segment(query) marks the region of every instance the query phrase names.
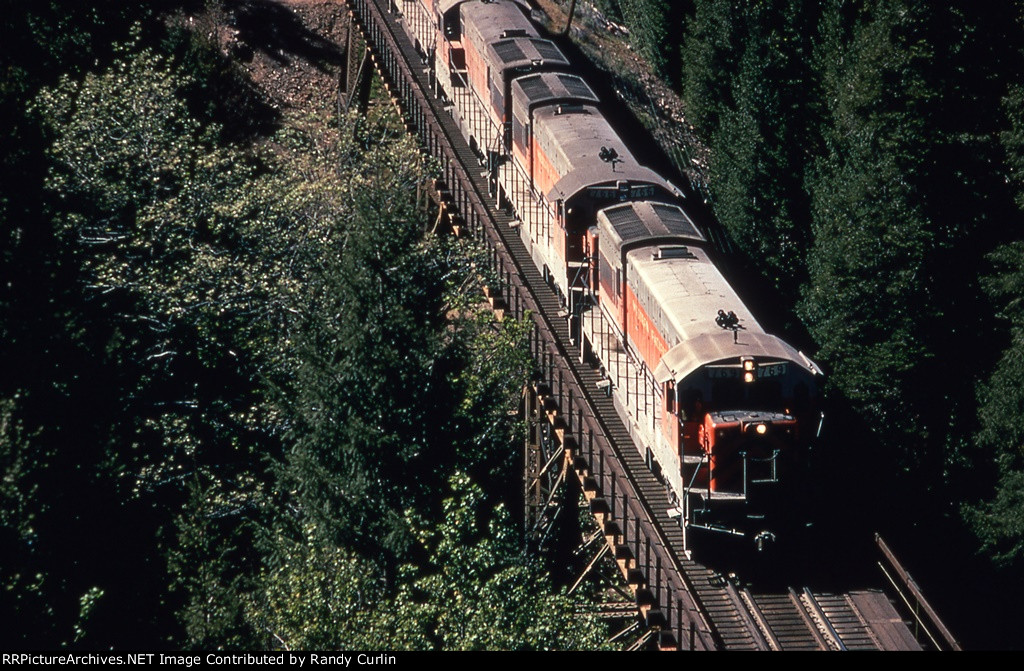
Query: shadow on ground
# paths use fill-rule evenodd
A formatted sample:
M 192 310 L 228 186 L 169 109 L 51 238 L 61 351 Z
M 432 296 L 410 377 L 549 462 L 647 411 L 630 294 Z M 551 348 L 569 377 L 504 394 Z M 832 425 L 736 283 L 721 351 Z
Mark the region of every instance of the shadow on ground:
M 274 0 L 230 0 L 224 4 L 229 16 L 229 24 L 238 32 L 236 36 L 238 55 L 243 58 L 251 57 L 254 52 L 261 52 L 282 65 L 289 65 L 293 58 L 301 58 L 323 72 L 331 66 L 341 65 L 344 61 L 344 55 L 338 46 L 307 28 L 291 10 Z

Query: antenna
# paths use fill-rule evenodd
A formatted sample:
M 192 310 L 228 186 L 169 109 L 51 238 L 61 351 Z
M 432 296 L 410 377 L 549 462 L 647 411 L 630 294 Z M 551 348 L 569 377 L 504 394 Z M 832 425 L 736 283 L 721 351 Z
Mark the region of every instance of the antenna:
M 613 173 L 615 170 L 615 164 L 622 161 L 617 152 L 614 148 L 609 148 L 602 146 L 599 152 L 599 158 L 603 161 L 611 164 Z
M 726 312 L 720 309 L 715 320 L 716 324 L 724 330 L 731 330 L 734 335 L 734 343 L 738 342 L 738 330 L 745 329 L 745 327 L 739 324 L 739 319 L 734 311 Z

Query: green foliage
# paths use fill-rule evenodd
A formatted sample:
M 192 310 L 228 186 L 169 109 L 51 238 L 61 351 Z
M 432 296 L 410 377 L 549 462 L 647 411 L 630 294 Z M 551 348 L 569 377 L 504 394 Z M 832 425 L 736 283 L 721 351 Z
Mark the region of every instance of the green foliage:
M 934 320 L 923 270 L 926 258 L 934 245 L 934 232 L 918 193 L 907 180 L 919 170 L 929 139 L 923 109 L 936 96 L 921 72 L 934 54 L 926 41 L 912 33 L 919 16 L 889 6 L 860 26 L 845 58 L 835 59 L 836 70 L 825 78 L 833 128 L 826 137 L 828 154 L 817 163 L 809 184 L 813 197 L 815 243 L 809 261 L 811 279 L 802 305 L 805 320 L 821 347 L 821 357 L 834 364 L 833 382 L 881 427 L 905 436 L 926 436 L 932 427 L 923 424 L 913 396 L 908 393 L 931 357 L 922 337 L 920 322 Z
M 995 495 L 983 501 L 964 505 L 962 513 L 981 542 L 981 550 L 1001 566 L 1019 565 L 1024 558 L 1024 430 L 1019 419 L 1024 413 L 1024 393 L 1019 382 L 1024 372 L 1024 243 L 1018 242 L 1000 248 L 990 256 L 997 271 L 986 278 L 985 286 L 993 303 L 1001 306 L 1000 315 L 1008 325 L 1010 342 L 997 363 L 991 376 L 982 387 L 979 400 L 979 428 L 975 440 L 983 454 L 997 466 L 997 478 L 994 489 Z
M 1008 222 L 1019 220 L 1022 188 L 1021 89 L 1008 74 L 1020 69 L 1021 3 L 983 9 L 962 1 L 939 6 L 914 0 L 876 0 L 822 3 L 696 0 L 682 51 L 685 116 L 709 142 L 712 205 L 733 240 L 786 295 L 800 295 L 799 313 L 817 344 L 837 402 L 862 418 L 899 466 L 916 477 L 900 483 L 909 490 L 931 492 L 948 503 L 992 496 L 991 479 L 997 471 L 1007 489 L 998 489 L 994 500 L 971 509 L 975 525 L 985 509 L 987 549 L 1008 557 L 1016 457 L 1017 396 L 1010 388 L 1016 357 L 1016 329 L 1009 338 L 991 313 L 981 278 L 989 271 L 985 255 L 1020 236 Z M 978 402 L 974 385 L 994 370 L 980 397 L 982 426 L 975 451 L 970 447 Z M 1008 293 L 992 294 L 992 280 L 987 288 L 1001 311 L 1013 304 Z M 1012 246 L 992 259 L 1006 269 Z
M 249 373 L 238 360 L 250 320 L 244 318 L 255 298 L 238 276 L 244 264 L 244 247 L 232 258 L 238 231 L 233 225 L 259 194 L 248 191 L 258 171 L 258 163 L 213 147 L 209 130 L 193 119 L 177 94 L 182 82 L 162 57 L 122 46 L 110 67 L 75 80 L 69 77 L 40 92 L 32 106 L 52 139 L 48 154 L 45 223 L 52 232 L 54 254 L 43 261 L 67 284 L 56 284 L 53 320 L 68 312 L 64 328 L 47 335 L 57 347 L 41 342 L 42 357 L 55 357 L 54 378 L 39 379 L 30 411 L 47 402 L 38 450 L 50 450 L 56 471 L 39 489 L 48 506 L 34 554 L 52 577 L 45 586 L 56 615 L 53 631 L 37 633 L 44 642 L 72 634 L 84 645 L 101 645 L 119 637 L 120 620 L 160 598 L 162 568 L 156 558 L 156 531 L 182 499 L 182 478 L 195 469 L 216 469 L 224 478 L 239 478 L 239 465 L 250 457 L 245 414 L 254 408 Z M 151 609 L 137 620 L 140 641 L 158 642 L 167 612 Z M 140 529 L 130 546 L 114 539 L 122 528 Z M 80 596 L 105 594 L 79 603 Z M 21 349 L 33 351 L 27 339 Z
M 794 293 L 805 276 L 804 255 L 810 237 L 808 200 L 804 187 L 805 173 L 813 144 L 813 111 L 803 102 L 813 90 L 814 83 L 809 64 L 810 41 L 817 18 L 814 9 L 817 4 L 795 0 L 782 9 L 754 2 L 742 12 L 735 9 L 730 30 L 742 33 L 742 55 L 737 59 L 734 76 L 712 84 L 708 72 L 694 73 L 694 88 L 724 87 L 710 128 L 711 168 L 711 191 L 716 215 L 738 245 L 768 273 L 777 288 Z M 704 43 L 695 38 L 690 47 L 707 58 L 728 43 L 728 35 L 703 34 Z M 702 16 L 705 25 L 721 28 L 722 24 Z M 721 52 L 716 58 L 731 57 Z
M 246 280 L 203 272 L 217 261 L 191 251 L 179 267 L 189 270 L 179 283 L 151 285 L 162 320 L 175 320 L 181 312 L 205 325 L 197 342 L 211 348 L 210 339 L 231 338 L 213 353 L 229 347 L 250 364 L 269 392 L 238 420 L 254 435 L 272 434 L 281 440 L 285 449 L 268 474 L 236 475 L 207 461 L 193 473 L 203 481 L 178 519 L 178 544 L 171 556 L 172 576 L 186 603 L 180 614 L 190 646 L 353 646 L 371 648 L 424 647 L 423 603 L 408 596 L 398 565 L 420 555 L 402 507 L 412 506 L 427 518 L 440 503 L 437 492 L 456 464 L 508 476 L 509 402 L 516 402 L 530 365 L 522 348 L 527 328 L 511 319 L 497 326 L 465 299 L 474 275 L 464 251 L 437 240 L 420 238 L 423 223 L 410 198 L 399 198 L 424 177 L 422 162 L 411 143 L 394 139 L 387 121 L 337 132 L 295 119 L 280 136 L 274 164 L 245 178 L 243 197 L 221 199 L 221 209 L 231 214 L 232 255 L 248 259 Z M 176 289 L 196 286 L 195 277 L 207 288 L 196 311 L 187 308 L 193 297 Z M 236 317 L 234 302 L 240 285 L 259 292 Z M 189 444 L 195 428 L 186 424 L 173 442 Z M 184 452 L 193 459 L 211 447 L 207 441 Z M 396 619 L 380 616 L 382 602 L 389 602 Z M 216 306 L 216 319 L 205 321 L 206 306 Z M 446 278 L 464 278 L 444 292 Z M 240 558 L 257 557 L 258 569 Z
M 1019 241 L 999 248 L 989 256 L 995 268 L 994 273 L 985 278 L 985 288 L 992 302 L 1000 306 L 999 315 L 1009 329 L 1011 344 L 1004 353 L 1002 361 L 997 365 L 980 414 L 981 428 L 977 438 L 988 447 L 996 447 L 1001 444 L 1024 445 L 1024 430 L 1019 421 L 1021 407 L 1016 392 L 1019 388 L 1017 373 L 1022 362 L 1019 357 L 1020 339 L 1024 334 L 1024 242 Z M 1024 462 L 1012 464 L 1016 467 L 1024 467 Z
M 35 642 L 33 631 L 49 631 L 53 625 L 54 611 L 47 602 L 47 590 L 43 587 L 49 577 L 45 567 L 39 563 L 34 547 L 38 542 L 38 529 L 40 508 L 38 479 L 47 466 L 47 455 L 37 453 L 18 416 L 18 397 L 0 400 L 0 541 L 5 549 L 4 569 L 0 583 L 0 604 L 9 612 L 16 612 L 29 621 L 28 626 L 11 628 L 7 632 L 8 640 L 23 645 L 30 645 Z
M 55 132 L 51 150 L 53 168 L 47 181 L 60 236 L 77 250 L 90 299 L 111 312 L 124 340 L 112 350 L 122 370 L 135 378 L 125 379 L 122 402 L 138 421 L 123 428 L 134 451 L 117 455 L 118 466 L 145 488 L 179 476 L 196 461 L 220 462 L 237 460 L 245 425 L 254 401 L 245 393 L 250 344 L 267 325 L 258 318 L 261 306 L 273 307 L 265 277 L 276 278 L 277 260 L 250 243 L 260 237 L 275 184 L 261 174 L 259 162 L 210 145 L 211 134 L 192 118 L 177 92 L 181 83 L 164 60 L 146 50 L 115 62 L 105 73 L 88 75 L 79 83 L 68 79 L 41 93 L 36 104 Z
M 23 427 L 15 414 L 17 399 L 0 399 L 0 502 L 0 526 L 9 537 L 8 543 L 31 543 L 35 533 L 33 526 L 33 502 L 38 492 L 38 483 L 31 482 L 32 469 L 42 467 L 46 462 L 37 458 L 42 455 L 33 454 L 32 447 Z
M 487 304 L 482 302 L 479 269 L 486 261 L 475 244 L 459 241 L 453 251 L 453 259 L 463 259 L 449 276 L 459 283 L 449 282 L 446 297 L 450 325 L 448 347 L 454 357 L 462 363 L 452 380 L 455 395 L 462 400 L 455 412 L 455 433 L 463 438 L 454 443 L 458 467 L 476 477 L 499 481 L 514 477 L 518 456 L 511 451 L 494 450 L 493 445 L 518 443 L 521 438 L 522 424 L 510 412 L 518 407 L 533 368 L 528 346 L 532 325 L 529 314 L 519 321 L 507 315 L 502 322 L 496 322 Z
M 431 624 L 441 650 L 583 650 L 603 648 L 603 636 L 598 621 L 575 613 L 576 603 L 566 595 L 552 592 L 547 578 L 520 551 L 520 534 L 503 505 L 489 510 L 482 490 L 466 476 L 457 473 L 450 482 L 451 496 L 445 499 L 441 523 L 435 528 L 419 528 L 420 541 L 430 552 L 433 569 L 414 583 L 414 593 L 421 595 L 423 614 Z
M 1007 152 L 1007 165 L 1011 187 L 1015 193 L 1015 199 L 1019 209 L 1024 210 L 1024 86 L 1016 85 L 1010 87 L 1008 94 L 1003 102 L 1009 127 L 1002 131 L 1000 139 Z
M 704 137 L 710 137 L 717 129 L 720 122 L 721 110 L 731 105 L 730 84 L 737 70 L 738 60 L 737 54 L 742 53 L 741 15 L 743 10 L 727 0 L 696 0 L 694 18 L 690 21 L 682 51 L 682 86 L 688 122 L 698 128 Z
M 520 550 L 520 532 L 501 505 L 491 508 L 482 490 L 462 473 L 451 478 L 439 520 L 428 519 L 411 510 L 406 512 L 407 523 L 414 531 L 423 560 L 402 566 L 393 579 L 387 576 L 379 563 L 361 557 L 323 537 L 314 524 L 295 529 L 288 524 L 278 525 L 265 542 L 275 550 L 265 556 L 267 563 L 255 579 L 255 589 L 245 611 L 259 646 L 272 649 L 454 650 L 593 649 L 604 646 L 600 622 L 578 614 L 575 600 L 552 591 L 548 579 Z
M 280 538 L 273 566 L 266 568 L 258 578 L 259 588 L 248 607 L 247 616 L 263 640 L 260 645 L 268 649 L 308 650 L 421 650 L 430 648 L 430 633 L 415 607 L 390 597 L 384 587 L 385 582 L 379 566 L 327 541 L 310 526 L 305 529 L 305 537 L 296 542 Z
M 98 587 L 94 586 L 88 589 L 79 599 L 80 607 L 78 618 L 73 628 L 74 634 L 74 641 L 78 642 L 84 639 L 86 635 L 86 629 L 90 617 L 100 599 L 104 596 L 104 591 Z
M 357 165 L 341 163 L 343 173 L 330 175 L 340 186 L 315 189 L 322 209 L 308 214 L 309 238 L 315 241 L 302 272 L 301 291 L 286 324 L 291 352 L 284 355 L 282 375 L 277 378 L 282 413 L 288 418 L 283 437 L 290 446 L 281 475 L 285 489 L 296 493 L 298 503 L 328 537 L 375 557 L 383 546 L 392 557 L 405 545 L 396 502 L 420 499 L 431 486 L 431 432 L 446 415 L 441 367 L 439 266 L 428 245 L 419 244 L 423 223 L 411 200 L 393 194 L 411 194 L 423 175 L 422 162 L 409 142 L 387 142 L 359 153 Z M 344 145 L 326 149 L 316 160 L 326 167 L 343 160 Z
M 238 510 L 263 508 L 270 502 L 260 489 L 241 487 L 204 474 L 197 474 L 188 481 L 188 498 L 174 522 L 175 538 L 166 551 L 170 590 L 177 595 L 178 610 L 176 614 L 184 631 L 179 641 L 196 648 L 212 648 L 247 649 L 252 647 L 251 634 L 243 614 L 246 606 L 245 594 L 250 587 L 249 572 L 254 570 L 255 559 L 239 549 L 251 547 L 252 535 L 248 525 L 239 522 Z
M 974 401 L 971 381 L 991 365 L 991 354 L 976 344 L 994 329 L 983 303 L 978 278 L 984 267 L 984 255 L 999 238 L 986 234 L 1008 204 L 1006 189 L 994 166 L 993 120 L 970 113 L 968 99 L 997 95 L 990 78 L 996 61 L 985 45 L 966 38 L 990 20 L 985 14 L 912 2 L 870 2 L 859 15 L 832 17 L 826 24 L 818 56 L 830 121 L 823 136 L 826 154 L 816 162 L 807 186 L 812 195 L 814 246 L 809 261 L 810 277 L 801 309 L 826 361 L 834 365 L 833 383 L 876 428 L 898 444 L 899 464 L 917 468 L 923 482 L 949 484 L 963 467 Z M 950 76 L 968 70 L 972 76 Z
M 182 187 L 180 177 L 192 169 L 198 160 L 197 141 L 199 128 L 176 95 L 176 79 L 159 58 L 147 51 L 113 63 L 110 69 L 100 74 L 89 73 L 81 82 L 65 76 L 56 88 L 43 90 L 36 105 L 56 134 L 51 150 L 56 166 L 47 184 L 64 208 L 70 209 L 66 226 L 76 229 L 81 239 L 96 243 L 115 241 L 124 227 L 132 224 L 137 211 L 159 200 L 177 195 Z
M 988 501 L 974 505 L 965 505 L 962 511 L 967 522 L 974 531 L 981 543 L 980 550 L 992 559 L 996 564 L 1006 567 L 1016 567 L 1024 557 L 1024 471 L 1003 467 L 1002 474 L 998 480 L 995 497 Z
M 676 37 L 681 26 L 678 12 L 673 10 L 673 3 L 666 0 L 617 0 L 617 4 L 623 18 L 630 30 L 632 46 L 653 67 L 656 72 L 670 81 L 677 80 L 678 56 Z
M 30 75 L 30 79 L 44 83 L 63 73 L 79 73 L 110 57 L 110 47 L 125 40 L 132 26 L 145 25 L 147 31 L 158 29 L 160 24 L 153 19 L 158 12 L 188 4 L 175 0 L 144 3 L 127 3 L 110 0 L 85 4 L 63 2 L 59 0 L 41 0 L 31 3 L 5 2 L 0 17 L 0 25 L 6 38 L 2 49 L 10 58 L 6 61 L 19 63 Z

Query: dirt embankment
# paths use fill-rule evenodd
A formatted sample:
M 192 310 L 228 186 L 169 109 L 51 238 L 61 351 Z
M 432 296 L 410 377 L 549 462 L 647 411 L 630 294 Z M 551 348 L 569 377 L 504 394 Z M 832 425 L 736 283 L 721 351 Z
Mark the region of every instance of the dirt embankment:
M 334 105 L 337 97 L 339 73 L 344 63 L 344 47 L 349 24 L 348 8 L 339 0 L 228 0 L 210 6 L 204 13 L 184 18 L 188 25 L 219 46 L 221 52 L 235 59 L 259 91 L 264 94 L 273 107 L 312 111 L 326 110 Z
M 340 70 L 344 65 L 344 51 L 349 23 L 349 11 L 343 0 L 225 0 L 201 14 L 185 18 L 190 26 L 217 44 L 223 53 L 234 58 L 273 107 L 314 112 L 330 110 L 336 103 Z M 649 131 L 660 148 L 699 191 L 704 191 L 707 179 L 707 151 L 685 119 L 685 107 L 679 95 L 652 73 L 651 68 L 630 49 L 628 30 L 605 19 L 588 1 L 578 0 L 570 38 L 599 69 L 606 73 L 617 96 Z M 549 30 L 558 33 L 566 26 L 566 0 L 533 0 Z

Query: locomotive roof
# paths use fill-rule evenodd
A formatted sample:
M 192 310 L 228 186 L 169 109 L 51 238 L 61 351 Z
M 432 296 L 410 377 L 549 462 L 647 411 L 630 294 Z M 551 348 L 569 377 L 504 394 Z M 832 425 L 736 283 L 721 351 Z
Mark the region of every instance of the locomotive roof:
M 704 242 L 704 237 L 686 213 L 679 206 L 663 203 L 644 201 L 636 201 L 610 206 L 598 212 L 598 220 L 602 246 L 607 245 L 615 251 L 610 257 L 616 259 L 623 246 L 636 242 L 642 244 L 643 239 L 656 238 L 679 238 L 679 241 Z
M 438 0 L 437 6 L 441 14 L 445 14 L 458 5 L 473 0 Z M 502 2 L 511 2 L 520 5 L 525 12 L 529 13 L 532 10 L 526 0 L 502 0 Z M 479 0 L 487 4 L 499 4 L 493 2 L 493 0 Z
M 715 321 L 719 309 L 735 312 L 746 332 L 764 333 L 761 327 L 710 259 L 705 250 L 693 245 L 668 244 L 643 247 L 628 252 L 626 256 L 628 265 L 627 279 L 637 296 L 649 296 L 650 302 L 658 305 L 681 342 L 705 333 L 720 330 Z
M 552 65 L 568 65 L 568 61 L 555 44 L 549 40 L 529 37 L 516 37 L 487 43 L 487 57 L 495 71 L 495 77 L 500 72 L 512 68 L 525 66 Z
M 620 165 L 613 171 L 608 164 L 594 156 L 575 161 L 569 172 L 564 174 L 546 195 L 549 201 L 563 200 L 568 201 L 581 191 L 591 186 L 624 182 L 634 185 L 641 184 L 651 184 L 674 196 L 682 196 L 674 186 L 654 171 L 639 165 L 624 166 Z
M 592 105 L 566 105 L 539 109 L 535 114 L 535 136 L 545 136 L 552 145 L 553 152 L 549 153 L 549 159 L 555 162 L 567 163 L 573 167 L 595 161 L 604 166 L 609 174 L 615 171 L 626 171 L 638 163 L 627 146 L 596 107 Z M 615 163 L 601 161 L 598 156 L 602 147 L 614 149 L 618 155 Z M 562 175 L 572 170 L 559 170 Z M 559 156 L 551 156 L 556 152 Z
M 460 4 L 460 12 L 466 25 L 467 33 L 471 25 L 482 37 L 482 47 L 513 35 L 524 37 L 539 37 L 539 33 L 518 4 L 507 0 L 496 2 L 489 2 L 474 0 Z
M 736 360 L 741 356 L 755 356 L 791 361 L 812 373 L 820 372 L 815 364 L 782 340 L 766 333 L 703 250 L 698 246 L 654 245 L 627 252 L 628 280 L 637 295 L 660 307 L 662 323 L 673 330 L 679 341 L 663 356 L 655 371 L 655 377 L 659 382 L 682 379 L 701 366 L 726 359 Z M 715 321 L 719 310 L 735 312 L 741 326 L 735 343 L 732 331 L 722 329 Z M 646 311 L 653 312 L 649 304 Z
M 561 73 L 539 73 L 517 78 L 512 84 L 512 95 L 515 109 L 531 108 L 558 101 L 566 102 L 577 101 L 581 104 L 586 103 L 597 103 L 598 99 L 589 86 L 583 79 L 576 75 Z
M 734 343 L 733 333 L 719 329 L 718 331 L 706 333 L 679 344 L 669 350 L 662 358 L 654 372 L 655 381 L 662 384 L 670 380 L 678 381 L 685 378 L 702 366 L 725 360 L 735 362 L 740 356 L 753 356 L 792 362 L 812 375 L 820 375 L 821 371 L 815 363 L 783 340 L 770 334 L 741 331 Z
M 597 108 L 591 105 L 559 105 L 542 108 L 535 112 L 534 134 L 560 178 L 548 194 L 549 200 L 569 199 L 582 189 L 590 185 L 620 182 L 655 184 L 671 194 L 678 193 L 666 180 L 652 170 L 639 165 L 629 149 Z M 602 148 L 613 150 L 618 154 L 613 161 L 602 160 L 600 156 Z

